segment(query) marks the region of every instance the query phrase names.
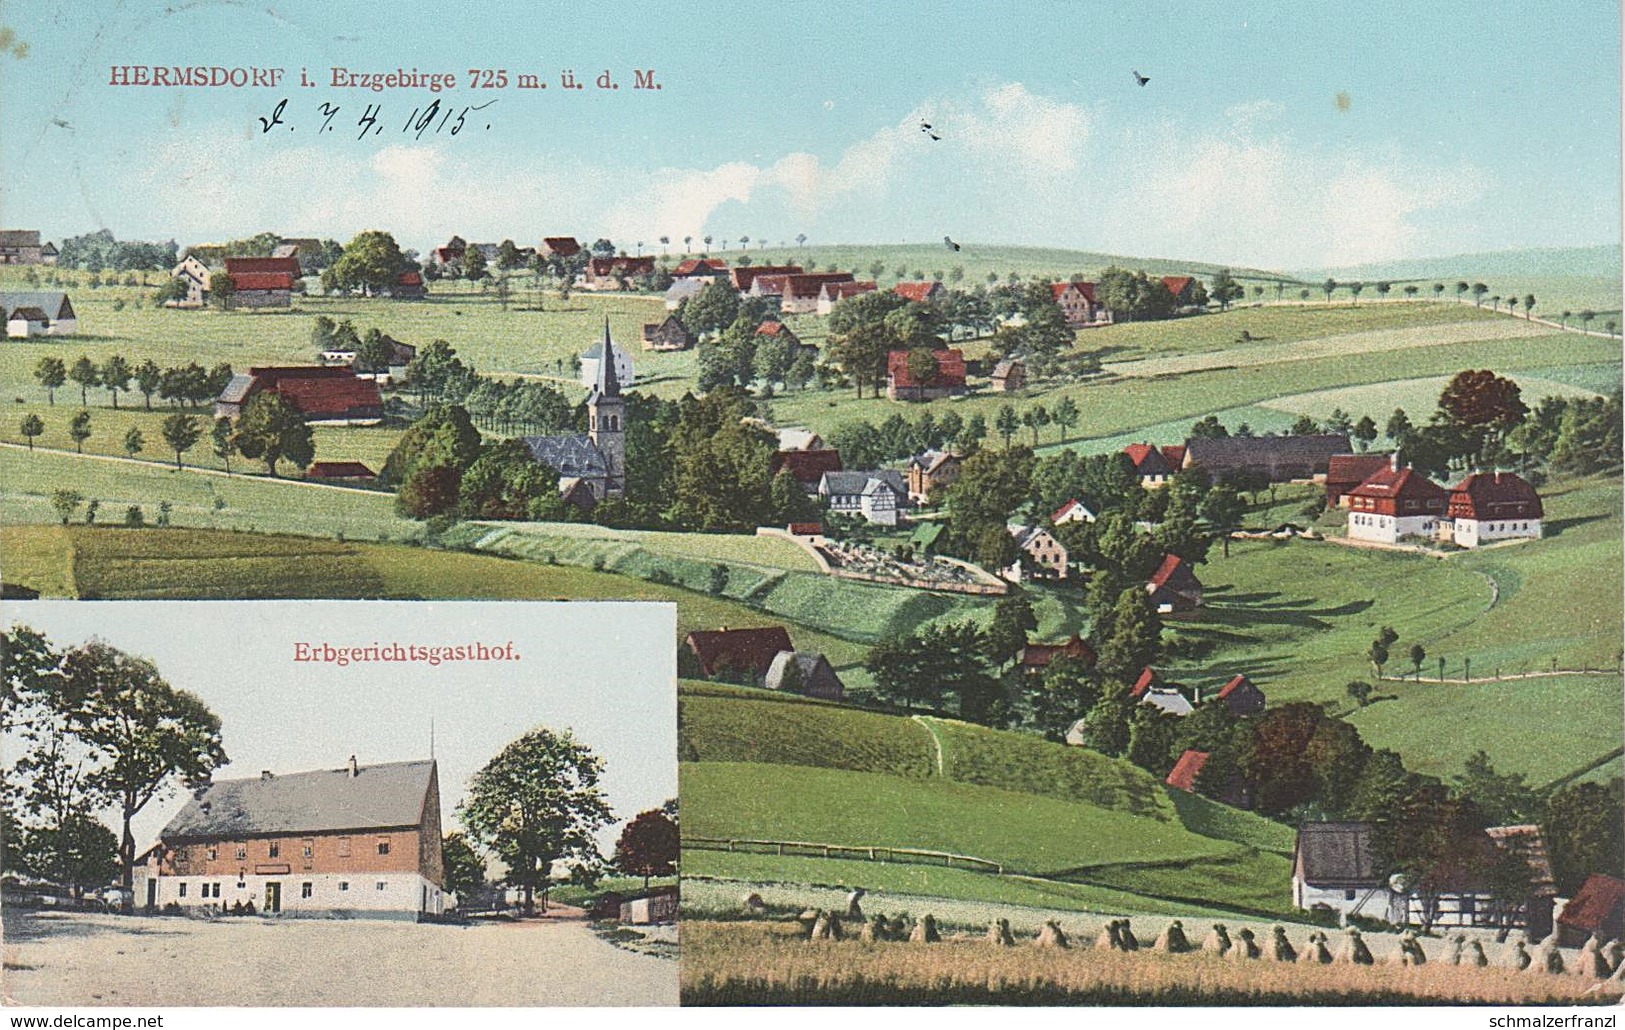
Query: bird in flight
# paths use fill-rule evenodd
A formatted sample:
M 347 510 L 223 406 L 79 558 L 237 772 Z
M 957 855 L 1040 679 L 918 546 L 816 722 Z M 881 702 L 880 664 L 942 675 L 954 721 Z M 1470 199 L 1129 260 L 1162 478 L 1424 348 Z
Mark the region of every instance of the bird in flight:
M 64 120 L 59 118 L 52 118 L 51 120 L 52 124 L 60 128 L 72 130 L 72 126 Z
M 949 236 L 945 236 L 944 241 L 945 245 L 954 252 L 959 252 L 961 249 L 961 245 L 953 240 Z
M 1145 76 L 1136 70 L 1134 70 L 1133 75 L 1137 85 L 1144 87 L 1150 80 L 1148 76 Z
M 940 141 L 942 137 L 935 133 L 930 123 L 923 121 L 920 124 L 921 131 L 935 141 Z

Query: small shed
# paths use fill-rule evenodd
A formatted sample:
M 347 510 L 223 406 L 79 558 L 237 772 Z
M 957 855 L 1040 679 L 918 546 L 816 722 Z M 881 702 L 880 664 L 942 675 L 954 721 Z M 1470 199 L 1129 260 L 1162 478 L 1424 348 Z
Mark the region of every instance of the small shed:
M 790 692 L 804 696 L 840 701 L 844 696 L 844 685 L 824 654 L 815 652 L 781 651 L 775 656 L 764 677 L 763 684 L 767 689 Z

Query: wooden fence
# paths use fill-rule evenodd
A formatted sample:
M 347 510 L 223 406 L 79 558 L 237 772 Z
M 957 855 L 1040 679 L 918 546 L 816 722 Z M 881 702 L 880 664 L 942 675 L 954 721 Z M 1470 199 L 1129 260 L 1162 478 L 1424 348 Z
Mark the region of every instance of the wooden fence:
M 685 834 L 682 838 L 682 847 L 689 848 L 755 854 L 771 854 L 780 856 L 838 858 L 909 864 L 939 864 L 946 868 L 959 868 L 1002 874 L 1006 871 L 1002 864 L 985 859 L 946 852 L 895 847 L 843 845 L 813 842 L 697 837 Z

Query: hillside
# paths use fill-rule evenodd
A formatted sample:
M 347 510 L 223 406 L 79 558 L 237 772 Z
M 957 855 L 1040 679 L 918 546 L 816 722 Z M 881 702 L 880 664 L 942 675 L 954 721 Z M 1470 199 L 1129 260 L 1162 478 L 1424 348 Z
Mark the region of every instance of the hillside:
M 1620 279 L 1622 268 L 1622 251 L 1619 243 L 1577 247 L 1525 248 L 1309 270 L 1298 273 L 1301 278 L 1314 282 L 1329 276 L 1340 279 L 1365 278 L 1411 279 L 1434 278 L 1545 276 L 1576 276 Z
M 741 838 L 948 851 L 1001 863 L 1008 871 L 1045 880 L 1164 900 L 1204 898 L 1212 905 L 1258 911 L 1282 910 L 1292 832 L 1279 824 L 1164 788 L 1155 778 L 1122 761 L 1013 732 L 992 730 L 947 720 L 888 715 L 827 704 L 811 704 L 756 690 L 684 683 L 679 696 L 681 774 L 686 833 L 696 837 Z M 685 872 L 727 876 L 750 867 L 761 873 L 771 859 L 692 849 L 685 855 Z M 812 868 L 854 884 L 894 885 L 897 876 L 870 862 L 826 860 Z M 940 889 L 993 901 L 1005 896 L 983 880 L 971 895 L 959 893 L 965 877 L 949 877 Z M 803 857 L 785 867 L 783 876 L 796 876 L 796 862 L 821 861 Z M 1101 897 L 1085 894 L 1080 901 L 1099 905 Z

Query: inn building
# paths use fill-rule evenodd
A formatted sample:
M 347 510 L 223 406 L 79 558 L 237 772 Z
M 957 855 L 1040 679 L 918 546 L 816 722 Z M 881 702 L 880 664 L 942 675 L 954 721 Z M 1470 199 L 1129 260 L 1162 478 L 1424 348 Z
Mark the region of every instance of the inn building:
M 136 869 L 135 902 L 153 911 L 175 906 L 194 914 L 252 904 L 256 914 L 271 915 L 417 919 L 441 915 L 446 907 L 437 767 L 433 759 L 361 766 L 353 755 L 344 767 L 284 774 L 266 771 L 254 778 L 217 781 L 198 790 L 183 810 L 172 819 Z

